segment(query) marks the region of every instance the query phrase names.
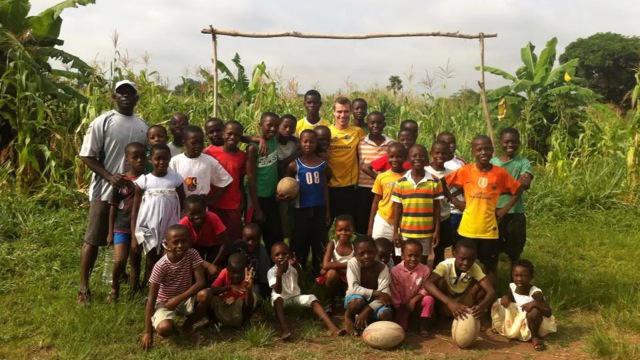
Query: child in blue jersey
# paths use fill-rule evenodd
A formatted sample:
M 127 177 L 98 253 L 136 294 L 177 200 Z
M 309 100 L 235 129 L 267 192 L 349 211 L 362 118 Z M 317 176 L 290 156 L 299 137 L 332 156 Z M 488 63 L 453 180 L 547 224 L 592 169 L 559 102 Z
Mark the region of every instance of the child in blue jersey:
M 294 203 L 294 224 L 292 240 L 292 247 L 299 263 L 304 267 L 311 249 L 312 255 L 312 275 L 314 279 L 318 274 L 324 251 L 324 245 L 327 235 L 329 216 L 328 192 L 327 183 L 330 176 L 330 170 L 325 160 L 318 156 L 316 151 L 318 142 L 317 135 L 313 130 L 306 129 L 300 133 L 301 155 L 288 165 L 286 173 L 287 176 L 295 177 L 299 184 L 299 194 Z

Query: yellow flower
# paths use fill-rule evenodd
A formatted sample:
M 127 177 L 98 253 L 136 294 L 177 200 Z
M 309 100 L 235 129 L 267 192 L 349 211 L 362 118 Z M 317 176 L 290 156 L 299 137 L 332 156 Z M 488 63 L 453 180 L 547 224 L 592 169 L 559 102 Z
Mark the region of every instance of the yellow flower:
M 567 82 L 571 81 L 572 79 L 571 75 L 567 72 L 565 72 L 564 77 L 564 81 Z

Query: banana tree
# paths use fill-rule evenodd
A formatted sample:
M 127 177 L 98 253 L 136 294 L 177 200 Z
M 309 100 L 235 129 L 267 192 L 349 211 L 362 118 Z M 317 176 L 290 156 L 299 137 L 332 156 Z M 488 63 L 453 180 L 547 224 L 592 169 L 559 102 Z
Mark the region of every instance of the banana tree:
M 95 0 L 69 0 L 63 1 L 33 16 L 29 16 L 30 4 L 28 0 L 2 0 L 0 4 L 0 150 L 2 154 L 0 161 L 10 161 L 13 174 L 20 184 L 28 184 L 56 166 L 56 152 L 72 150 L 73 143 L 66 139 L 68 135 L 79 122 L 81 106 L 86 100 L 73 86 L 82 84 L 89 79 L 94 70 L 79 58 L 56 47 L 64 43 L 59 37 L 62 23 L 61 13 L 64 9 L 91 3 Z M 64 63 L 65 69 L 54 69 L 50 63 L 51 59 Z
M 584 107 L 596 97 L 595 93 L 579 84 L 583 81 L 574 75 L 580 59 L 573 59 L 561 65 L 555 67 L 557 39 L 555 37 L 548 41 L 539 56 L 535 53 L 535 46 L 530 42 L 521 49 L 520 54 L 523 65 L 513 74 L 501 69 L 489 66 L 484 67 L 486 71 L 507 80 L 509 84 L 488 92 L 488 99 L 490 103 L 497 107 L 501 118 L 520 128 L 525 135 L 524 140 L 529 142 L 529 146 L 545 157 L 548 150 L 547 140 L 553 126 L 560 125 L 564 127 L 571 136 L 578 136 L 580 131 L 580 121 L 585 116 Z

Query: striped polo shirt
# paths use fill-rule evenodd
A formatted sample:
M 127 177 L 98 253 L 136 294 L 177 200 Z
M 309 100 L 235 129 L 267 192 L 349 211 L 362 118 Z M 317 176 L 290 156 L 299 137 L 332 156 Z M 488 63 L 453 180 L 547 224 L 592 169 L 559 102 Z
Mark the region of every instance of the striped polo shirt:
M 370 163 L 386 154 L 387 147 L 393 140 L 385 135 L 383 134 L 384 141 L 379 145 L 370 139 L 370 135 L 368 135 L 360 141 L 358 146 L 359 162 L 359 171 L 358 186 L 371 188 L 374 183 L 374 179 L 362 171 L 362 165 L 365 163 Z
M 439 200 L 444 198 L 441 182 L 429 172 L 425 172 L 425 177 L 416 183 L 412 179 L 410 170 L 397 182 L 393 190 L 392 201 L 396 203 L 401 203 L 403 208 L 400 229 L 403 238 L 408 238 L 423 239 L 432 237 L 434 228 L 434 201 Z
M 161 305 L 170 299 L 187 291 L 193 285 L 194 271 L 203 261 L 196 249 L 190 248 L 186 252 L 182 259 L 175 263 L 171 262 L 165 254 L 154 266 L 148 283 L 159 284 L 159 290 L 156 303 Z

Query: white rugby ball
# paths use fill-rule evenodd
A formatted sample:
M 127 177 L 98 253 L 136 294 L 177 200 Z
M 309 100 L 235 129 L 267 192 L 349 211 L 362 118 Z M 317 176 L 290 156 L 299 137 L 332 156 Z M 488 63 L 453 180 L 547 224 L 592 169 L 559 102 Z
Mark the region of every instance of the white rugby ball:
M 402 327 L 397 323 L 389 321 L 377 321 L 365 328 L 362 334 L 362 338 L 365 343 L 370 346 L 377 349 L 390 349 L 399 345 L 405 339 L 405 333 Z
M 454 319 L 452 324 L 452 328 L 451 330 L 453 342 L 460 348 L 467 348 L 472 345 L 480 334 L 481 327 L 480 320 L 476 319 L 476 318 L 469 314 L 465 319 Z

